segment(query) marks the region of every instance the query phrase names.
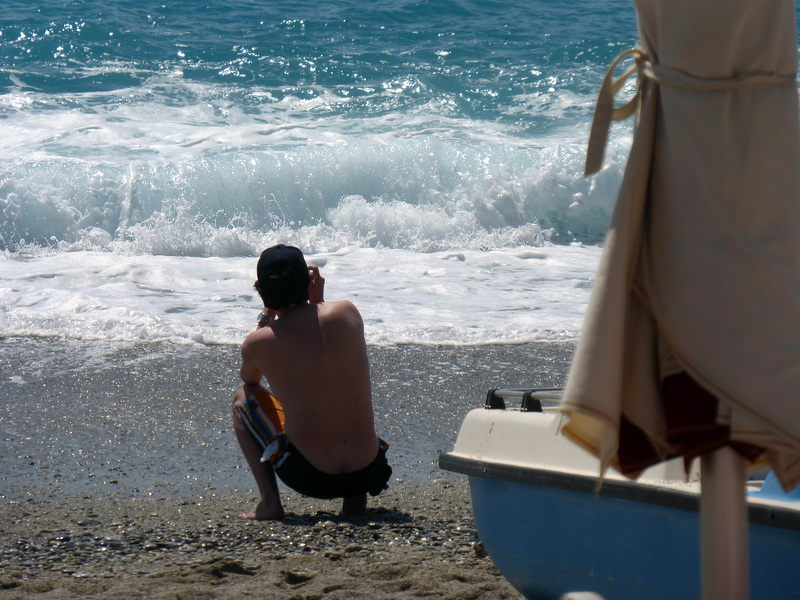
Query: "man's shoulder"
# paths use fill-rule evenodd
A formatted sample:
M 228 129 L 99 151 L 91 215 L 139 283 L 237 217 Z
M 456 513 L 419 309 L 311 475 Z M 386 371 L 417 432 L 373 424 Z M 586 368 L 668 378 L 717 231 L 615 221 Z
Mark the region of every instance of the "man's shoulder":
M 348 300 L 338 300 L 336 301 L 327 301 L 319 305 L 318 306 L 321 314 L 327 314 L 332 316 L 345 317 L 356 317 L 360 319 L 360 313 L 354 304 Z
M 353 311 L 358 312 L 356 307 L 351 301 L 347 300 L 337 300 L 333 301 L 327 301 L 319 305 L 321 307 L 326 307 L 327 309 L 341 311 Z
M 363 334 L 364 325 L 363 320 L 358 310 L 354 304 L 347 300 L 339 300 L 341 301 L 328 302 L 318 305 L 318 313 L 320 324 L 326 328 L 336 328 L 339 332 L 348 330 L 354 333 Z
M 270 326 L 264 326 L 266 327 L 261 327 L 253 331 L 247 335 L 243 343 L 243 347 L 253 346 L 267 344 L 274 340 L 275 336 Z

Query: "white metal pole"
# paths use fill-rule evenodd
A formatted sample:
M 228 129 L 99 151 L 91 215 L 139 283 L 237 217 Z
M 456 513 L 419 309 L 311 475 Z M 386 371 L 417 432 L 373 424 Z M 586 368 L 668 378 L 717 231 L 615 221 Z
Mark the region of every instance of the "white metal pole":
M 730 447 L 726 447 L 701 457 L 701 527 L 702 561 L 702 600 L 748 600 L 750 595 L 749 576 L 749 522 L 745 489 L 746 471 L 745 460 Z

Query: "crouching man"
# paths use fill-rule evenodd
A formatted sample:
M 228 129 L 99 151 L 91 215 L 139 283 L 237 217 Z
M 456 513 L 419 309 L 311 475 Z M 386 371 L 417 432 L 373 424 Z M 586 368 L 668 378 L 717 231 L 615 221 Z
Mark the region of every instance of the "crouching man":
M 275 474 L 288 486 L 303 495 L 324 499 L 343 498 L 342 516 L 356 516 L 366 514 L 366 494 L 377 495 L 385 489 L 392 472 L 385 456 L 387 446 L 375 433 L 369 368 L 363 322 L 357 308 L 349 301 L 323 302 L 324 282 L 317 267 L 308 267 L 300 249 L 280 244 L 264 250 L 258 262 L 256 288 L 265 306 L 257 329 L 248 335 L 243 344 L 240 374 L 244 384 L 236 393 L 233 405 L 233 422 L 238 441 L 257 483 L 261 499 L 254 509 L 239 518 L 260 520 L 281 519 L 284 515 Z M 268 382 L 269 390 L 261 386 L 262 376 Z

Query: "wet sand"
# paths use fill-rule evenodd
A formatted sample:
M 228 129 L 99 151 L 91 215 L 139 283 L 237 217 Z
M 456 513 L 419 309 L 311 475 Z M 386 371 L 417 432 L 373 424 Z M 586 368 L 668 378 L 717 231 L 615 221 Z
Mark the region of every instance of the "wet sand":
M 254 483 L 241 456 L 231 425 L 231 402 L 238 385 L 239 347 L 157 344 L 114 344 L 14 338 L 0 341 L 0 501 L 71 495 L 125 494 L 147 497 L 238 495 L 253 489 Z M 444 347 L 418 346 L 373 347 L 369 348 L 377 433 L 390 444 L 388 457 L 394 470 L 392 485 L 439 478 L 438 455 L 451 449 L 466 412 L 483 405 L 488 389 L 500 387 L 543 387 L 564 384 L 573 347 L 569 344 L 546 343 L 516 346 Z

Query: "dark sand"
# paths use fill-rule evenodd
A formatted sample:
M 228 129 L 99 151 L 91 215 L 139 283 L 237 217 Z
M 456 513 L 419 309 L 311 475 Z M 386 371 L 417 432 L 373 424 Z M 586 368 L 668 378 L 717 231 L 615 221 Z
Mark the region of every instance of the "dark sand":
M 474 531 L 468 485 L 462 476 L 438 470 L 438 453 L 451 449 L 461 421 L 468 410 L 482 405 L 487 388 L 551 386 L 564 383 L 572 350 L 571 344 L 447 348 L 408 346 L 370 349 L 378 431 L 391 445 L 388 456 L 395 472 L 389 491 L 370 499 L 368 517 L 345 522 L 337 517 L 339 502 L 308 499 L 284 490 L 287 519 L 272 523 L 242 522 L 235 517 L 255 505 L 254 483 L 238 452 L 229 419 L 230 403 L 237 382 L 238 349 L 229 347 L 88 344 L 49 340 L 7 339 L 0 342 L 0 599 L 136 598 L 149 599 L 271 598 L 292 599 L 395 598 L 521 599 L 484 554 Z
M 251 498 L 224 498 L 201 502 L 118 497 L 63 499 L 3 505 L 3 526 L 0 538 L 0 599 L 189 599 L 256 598 L 268 599 L 435 598 L 470 599 L 519 599 L 523 598 L 504 580 L 476 541 L 466 483 L 457 479 L 453 484 L 442 482 L 401 486 L 372 501 L 367 518 L 344 521 L 336 517 L 336 502 L 307 500 L 291 493 L 286 500 L 287 518 L 280 522 L 251 523 L 235 519 L 236 513 L 250 508 Z

